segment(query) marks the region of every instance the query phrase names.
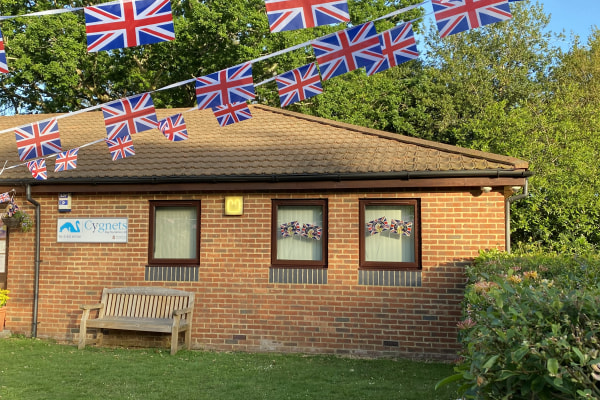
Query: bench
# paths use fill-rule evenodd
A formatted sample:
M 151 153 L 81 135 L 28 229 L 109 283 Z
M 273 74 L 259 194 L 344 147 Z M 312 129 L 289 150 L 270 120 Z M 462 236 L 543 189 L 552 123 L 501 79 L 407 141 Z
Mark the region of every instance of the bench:
M 175 354 L 179 349 L 179 334 L 185 331 L 185 346 L 190 349 L 191 339 L 192 315 L 194 304 L 194 293 L 159 287 L 126 287 L 122 288 L 103 289 L 100 303 L 92 305 L 84 305 L 80 307 L 83 311 L 80 326 L 78 349 L 84 349 L 87 341 L 102 345 L 103 329 L 111 329 L 152 332 L 171 333 L 171 354 Z M 87 339 L 87 328 L 96 328 L 96 339 Z M 98 310 L 97 318 L 90 318 L 91 310 Z

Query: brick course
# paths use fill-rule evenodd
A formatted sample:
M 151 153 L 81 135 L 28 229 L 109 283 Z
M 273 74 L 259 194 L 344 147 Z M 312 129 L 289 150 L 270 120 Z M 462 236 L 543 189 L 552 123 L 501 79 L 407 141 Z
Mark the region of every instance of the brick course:
M 460 305 L 465 280 L 464 267 L 482 249 L 504 249 L 504 194 L 498 192 L 476 195 L 469 192 L 333 192 L 312 193 L 244 193 L 244 216 L 223 217 L 224 193 L 183 194 L 72 194 L 72 212 L 65 214 L 57 212 L 57 195 L 35 195 L 41 206 L 41 257 L 37 336 L 68 342 L 77 340 L 81 305 L 99 302 L 102 288 L 139 285 L 157 285 L 195 291 L 196 302 L 192 340 L 196 349 L 347 354 L 363 356 L 398 356 L 416 358 L 454 359 L 458 349 L 456 325 L 461 316 Z M 422 287 L 358 286 L 359 200 L 363 198 L 421 198 Z M 323 285 L 269 283 L 271 215 L 271 200 L 275 198 L 327 198 L 329 215 L 328 282 Z M 176 200 L 201 199 L 201 259 L 198 282 L 145 282 L 144 272 L 147 261 L 149 200 Z M 8 256 L 8 287 L 11 293 L 6 326 L 14 333 L 31 335 L 34 276 L 34 232 L 24 233 L 10 231 Z M 62 218 L 125 217 L 129 219 L 128 244 L 56 243 L 57 219 Z M 104 337 L 107 345 L 164 345 L 166 338 L 160 335 L 126 332 L 110 332 Z M 33 216 L 34 209 L 21 197 L 17 202 Z

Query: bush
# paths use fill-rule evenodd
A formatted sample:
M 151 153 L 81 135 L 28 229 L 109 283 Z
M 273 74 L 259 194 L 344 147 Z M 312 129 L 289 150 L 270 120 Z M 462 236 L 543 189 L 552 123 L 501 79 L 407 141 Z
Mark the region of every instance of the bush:
M 600 257 L 594 255 L 575 257 L 545 255 L 515 256 L 496 252 L 482 254 L 468 270 L 469 283 L 465 293 L 464 307 L 465 319 L 459 324 L 461 341 L 465 344 L 461 362 L 456 368 L 457 374 L 441 382 L 462 381 L 462 390 L 466 398 L 481 399 L 577 399 L 600 398 Z

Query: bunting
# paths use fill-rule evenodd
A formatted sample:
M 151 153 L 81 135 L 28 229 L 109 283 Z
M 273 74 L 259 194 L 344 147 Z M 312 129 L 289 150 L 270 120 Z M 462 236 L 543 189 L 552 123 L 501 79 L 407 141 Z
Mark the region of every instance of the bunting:
M 58 154 L 55 164 L 55 168 L 54 172 L 59 172 L 63 171 L 76 169 L 77 165 L 78 148 L 72 149 L 62 153 Z
M 213 112 L 218 121 L 219 125 L 222 127 L 235 123 L 250 119 L 253 117 L 246 102 L 239 102 L 239 103 L 229 104 L 218 106 L 213 109 Z
M 40 159 L 32 161 L 31 161 L 27 163 L 27 166 L 31 173 L 34 179 L 39 180 L 46 180 L 47 178 L 47 174 L 46 163 L 44 159 Z
M 442 38 L 447 36 L 489 24 L 510 19 L 512 16 L 508 0 L 432 0 L 433 9 L 439 33 Z
M 184 121 L 183 114 L 180 113 L 162 120 L 159 123 L 159 129 L 168 140 L 174 142 L 186 140 L 188 139 L 188 135 L 187 128 Z
M 174 27 L 170 0 L 123 0 L 95 6 L 84 7 L 87 39 L 87 52 L 94 52 L 175 40 Z
M 322 93 L 323 91 L 319 74 L 317 69 L 315 63 L 311 63 L 280 75 L 276 77 L 281 107 L 285 107 L 293 103 L 304 100 Z
M 386 31 L 379 35 L 380 43 L 383 56 L 375 72 L 380 72 L 417 58 L 419 55 L 411 23 L 406 23 Z
M 118 137 L 113 140 L 105 139 L 113 160 L 114 161 L 131 156 L 135 155 L 135 152 L 132 140 L 130 134 L 122 137 Z
M 48 121 L 37 122 L 29 125 L 20 127 L 15 130 L 16 139 L 19 157 L 20 161 L 25 161 L 36 158 L 42 157 L 62 151 L 57 120 L 54 118 Z
M 158 127 L 158 123 L 153 102 L 149 93 L 142 94 L 118 100 L 107 104 L 102 107 L 107 134 L 107 138 L 110 140 L 131 135 Z
M 331 34 L 315 40 L 312 44 L 319 66 L 323 80 L 327 80 L 339 75 L 352 71 L 358 68 L 365 67 L 368 74 L 372 74 L 383 57 L 378 36 L 373 22 L 369 22 L 364 24 Z
M 224 105 L 244 102 L 255 98 L 255 92 L 252 75 L 252 63 L 245 63 L 196 79 L 196 96 L 199 109 L 213 108 Z
M 348 5 L 346 0 L 265 0 L 265 4 L 271 32 L 277 32 L 307 28 L 350 21 Z
M 0 73 L 7 73 L 9 72 L 7 64 L 7 60 L 5 50 L 3 38 L 1 31 L 0 34 Z
M 5 193 L 0 193 L 0 203 L 8 202 L 12 200 L 11 192 L 3 192 Z

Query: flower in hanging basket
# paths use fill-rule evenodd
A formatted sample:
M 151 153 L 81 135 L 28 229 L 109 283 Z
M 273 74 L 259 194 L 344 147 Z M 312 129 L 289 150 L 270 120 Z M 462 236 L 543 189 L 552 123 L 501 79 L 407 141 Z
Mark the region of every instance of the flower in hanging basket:
M 9 290 L 6 290 L 0 289 L 0 308 L 4 307 L 9 299 L 8 292 L 9 294 Z
M 30 217 L 26 212 L 22 211 L 17 207 L 15 210 L 10 203 L 5 212 L 1 218 L 4 224 L 7 228 L 11 228 L 20 227 L 22 232 L 27 232 L 32 228 L 33 222 Z

